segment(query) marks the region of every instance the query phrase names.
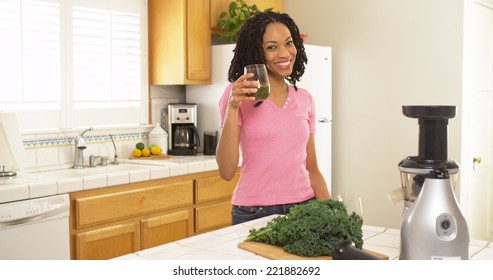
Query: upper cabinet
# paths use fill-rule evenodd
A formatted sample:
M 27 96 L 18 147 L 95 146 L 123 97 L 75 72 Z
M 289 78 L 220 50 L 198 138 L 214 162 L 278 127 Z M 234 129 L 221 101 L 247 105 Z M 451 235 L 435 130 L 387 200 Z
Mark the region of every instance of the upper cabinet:
M 210 0 L 175 0 L 171 1 L 155 0 L 148 0 L 148 29 L 149 51 L 149 84 L 154 85 L 182 85 L 209 84 L 211 80 L 211 57 L 210 50 L 211 42 L 210 19 Z
M 218 19 L 220 14 L 225 11 L 227 12 L 230 4 L 234 0 L 210 0 L 210 27 L 213 34 L 219 34 L 221 31 L 217 26 Z M 273 8 L 274 11 L 278 11 L 283 12 L 283 0 L 245 0 L 246 5 L 253 5 L 253 4 L 257 5 L 258 9 L 262 11 L 268 8 Z

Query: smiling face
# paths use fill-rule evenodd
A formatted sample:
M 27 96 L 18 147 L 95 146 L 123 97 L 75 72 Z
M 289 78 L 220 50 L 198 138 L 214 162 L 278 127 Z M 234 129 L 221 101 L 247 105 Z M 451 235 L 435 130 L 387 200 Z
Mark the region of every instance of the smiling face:
M 281 23 L 275 22 L 277 23 L 272 23 L 266 26 L 265 32 L 263 36 L 263 47 L 267 69 L 269 73 L 269 77 L 271 78 L 283 79 L 292 73 L 297 51 L 288 27 Z

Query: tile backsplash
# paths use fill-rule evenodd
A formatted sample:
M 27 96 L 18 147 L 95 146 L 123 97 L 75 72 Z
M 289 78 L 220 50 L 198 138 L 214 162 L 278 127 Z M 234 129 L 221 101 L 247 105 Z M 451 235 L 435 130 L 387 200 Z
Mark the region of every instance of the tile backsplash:
M 25 171 L 29 172 L 42 171 L 63 168 L 68 168 L 73 166 L 75 150 L 74 143 L 75 139 L 82 131 L 69 130 L 59 132 L 23 133 L 22 135 L 26 161 Z M 94 130 L 86 132 L 84 137 L 87 147 L 83 152 L 85 165 L 88 165 L 89 155 L 102 156 L 107 156 L 109 162 L 113 160 L 115 155 L 115 150 L 110 135 L 112 135 L 115 143 L 117 158 L 126 158 L 130 157 L 134 148 L 136 143 L 141 142 L 147 145 L 149 132 L 153 127 L 153 125 L 135 125 L 137 126 L 118 128 L 94 128 Z

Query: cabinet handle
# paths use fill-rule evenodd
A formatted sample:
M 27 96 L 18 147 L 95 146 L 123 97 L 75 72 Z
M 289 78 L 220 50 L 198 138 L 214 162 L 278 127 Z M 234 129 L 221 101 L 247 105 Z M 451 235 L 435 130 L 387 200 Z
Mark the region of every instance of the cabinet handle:
M 478 156 L 473 158 L 473 163 L 474 163 L 477 164 L 475 163 L 480 164 L 481 162 L 481 157 Z

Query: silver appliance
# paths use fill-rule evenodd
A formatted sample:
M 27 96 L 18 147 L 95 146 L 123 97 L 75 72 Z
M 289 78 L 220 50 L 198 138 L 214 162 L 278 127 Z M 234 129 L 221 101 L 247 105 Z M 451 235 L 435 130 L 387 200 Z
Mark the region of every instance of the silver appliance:
M 408 157 L 400 162 L 398 166 L 401 174 L 401 182 L 404 193 L 404 208 L 401 229 L 400 259 L 410 260 L 415 259 L 425 260 L 436 259 L 469 259 L 469 235 L 466 221 L 460 209 L 454 193 L 455 184 L 459 168 L 456 162 L 447 158 L 447 127 L 449 119 L 455 117 L 456 110 L 455 106 L 403 106 L 402 111 L 405 116 L 419 119 L 419 155 Z
M 197 128 L 197 105 L 194 103 L 172 103 L 168 105 L 168 112 L 166 129 L 168 132 L 168 154 L 173 155 L 197 155 L 197 150 L 200 145 L 200 140 Z

